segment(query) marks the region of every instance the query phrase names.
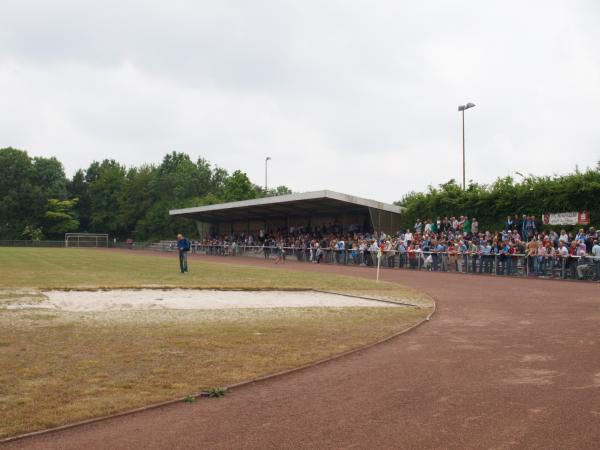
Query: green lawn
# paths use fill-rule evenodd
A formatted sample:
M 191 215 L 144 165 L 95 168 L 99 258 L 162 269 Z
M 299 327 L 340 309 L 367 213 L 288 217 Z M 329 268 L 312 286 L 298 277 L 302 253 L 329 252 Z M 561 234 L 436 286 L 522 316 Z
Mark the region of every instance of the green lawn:
M 197 392 L 208 387 L 225 385 L 296 366 L 372 342 L 408 327 L 429 313 L 430 300 L 423 295 L 397 285 L 349 277 L 208 263 L 192 260 L 189 275 L 179 275 L 176 259 L 149 254 L 68 249 L 22 249 L 0 248 L 0 407 L 0 438 L 128 409 Z M 4 309 L 5 304 L 27 299 L 44 298 L 43 290 L 51 288 L 87 289 L 143 286 L 161 287 L 271 289 L 277 288 L 320 289 L 411 301 L 425 307 L 371 308 L 285 308 L 198 311 L 165 310 L 88 312 L 80 313 L 30 309 L 20 310 Z

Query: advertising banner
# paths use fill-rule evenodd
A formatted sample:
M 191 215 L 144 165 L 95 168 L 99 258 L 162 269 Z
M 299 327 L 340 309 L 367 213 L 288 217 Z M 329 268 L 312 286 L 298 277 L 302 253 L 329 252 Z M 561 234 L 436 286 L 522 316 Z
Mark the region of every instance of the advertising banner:
M 553 213 L 545 213 L 543 216 L 543 223 L 547 225 L 590 225 L 590 216 L 588 211 L 583 211 L 581 212 L 575 212 Z

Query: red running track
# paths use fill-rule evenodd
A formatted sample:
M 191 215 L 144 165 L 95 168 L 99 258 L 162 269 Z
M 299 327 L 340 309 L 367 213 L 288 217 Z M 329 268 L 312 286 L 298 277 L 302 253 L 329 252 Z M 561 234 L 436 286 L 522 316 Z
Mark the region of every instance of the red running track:
M 223 399 L 200 400 L 196 405 L 178 404 L 9 443 L 6 448 L 72 449 L 176 449 L 180 448 L 225 449 L 346 448 L 465 449 L 600 449 L 600 284 L 385 270 L 382 279 L 405 284 L 435 297 L 438 309 L 432 320 L 409 333 L 388 342 L 320 366 L 235 390 Z M 311 270 L 373 278 L 373 269 L 288 263 L 279 270 Z M 269 261 L 236 258 L 235 263 L 276 267 Z M 193 257 L 190 268 L 196 258 L 218 262 L 230 262 L 221 257 Z

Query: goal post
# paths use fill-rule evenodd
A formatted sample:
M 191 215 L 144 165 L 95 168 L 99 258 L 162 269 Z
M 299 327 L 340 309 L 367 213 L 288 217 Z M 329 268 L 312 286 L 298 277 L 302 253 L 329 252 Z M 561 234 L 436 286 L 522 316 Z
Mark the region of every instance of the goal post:
M 65 233 L 65 247 L 109 247 L 109 235 L 100 233 Z

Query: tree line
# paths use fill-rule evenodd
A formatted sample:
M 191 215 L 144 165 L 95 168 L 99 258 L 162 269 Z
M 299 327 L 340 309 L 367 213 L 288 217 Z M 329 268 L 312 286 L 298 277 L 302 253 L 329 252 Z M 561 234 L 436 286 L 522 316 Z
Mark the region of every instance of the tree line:
M 0 240 L 27 239 L 62 239 L 66 232 L 108 233 L 121 239 L 131 238 L 142 241 L 171 238 L 181 231 L 193 237 L 196 233 L 193 221 L 170 217 L 168 211 L 174 209 L 292 193 L 285 185 L 267 191 L 251 182 L 244 172 L 237 170 L 230 175 L 224 168 L 213 166 L 203 158 L 194 161 L 185 153 L 173 152 L 166 154 L 159 165 L 146 164 L 128 168 L 114 160 L 93 161 L 87 169 L 80 169 L 69 179 L 65 174 L 62 163 L 55 158 L 31 157 L 24 151 L 8 147 L 0 150 Z M 453 179 L 436 187 L 430 186 L 426 192 L 411 192 L 395 203 L 406 208 L 401 218 L 403 228 L 411 228 L 417 219 L 467 215 L 478 219 L 481 229 L 500 230 L 507 215 L 524 214 L 540 216 L 547 212 L 589 211 L 593 224 L 600 225 L 600 161 L 596 167 L 559 176 L 523 176 L 519 181 L 509 176 L 498 179 L 489 186 L 471 182 L 465 191 Z
M 92 162 L 87 169 L 80 169 L 70 178 L 66 176 L 62 163 L 55 158 L 31 157 L 25 151 L 8 147 L 0 149 L 0 240 L 27 239 L 62 239 L 66 232 L 108 233 L 112 236 L 122 239 L 132 238 L 141 241 L 171 238 L 180 231 L 192 236 L 196 234 L 193 221 L 169 217 L 168 210 L 292 193 L 285 185 L 267 191 L 251 182 L 244 172 L 237 170 L 230 174 L 225 169 L 213 166 L 203 158 L 194 161 L 185 153 L 173 152 L 166 154 L 159 165 L 145 164 L 138 167 L 127 167 L 111 159 Z
M 478 218 L 481 230 L 501 230 L 508 215 L 520 214 L 535 215 L 538 219 L 545 213 L 590 211 L 591 225 L 600 225 L 600 161 L 595 168 L 589 168 L 583 171 L 576 170 L 571 174 L 550 176 L 518 175 L 522 178 L 516 180 L 510 176 L 499 178 L 492 184 L 486 185 L 471 182 L 465 191 L 454 179 L 436 187 L 430 186 L 426 192 L 411 192 L 404 196 L 397 204 L 406 208 L 401 220 L 403 228 L 412 228 L 417 218 L 422 220 L 465 215 Z

